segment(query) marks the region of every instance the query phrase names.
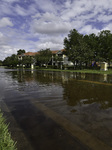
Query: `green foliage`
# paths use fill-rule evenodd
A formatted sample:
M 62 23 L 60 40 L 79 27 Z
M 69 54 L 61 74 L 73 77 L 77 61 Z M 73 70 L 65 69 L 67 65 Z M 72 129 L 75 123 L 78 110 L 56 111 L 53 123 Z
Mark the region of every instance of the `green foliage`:
M 42 65 L 40 66 L 45 65 L 46 65 L 47 68 L 48 63 L 51 61 L 52 53 L 50 50 L 51 49 L 47 49 L 43 50 L 44 49 L 40 50 L 36 56 L 35 57 L 35 58 L 37 62 L 37 64 Z
M 9 125 L 5 124 L 5 118 L 4 120 L 3 115 L 0 110 L 0 150 L 16 150 L 15 142 L 11 139 L 11 135 L 8 130 L 8 126 Z
M 2 66 L 2 62 L 3 63 L 1 59 L 0 61 L 0 66 Z
M 6 60 L 3 61 L 3 65 L 9 67 L 13 68 L 11 67 L 17 67 L 17 65 L 21 66 L 25 65 L 25 67 L 30 67 L 31 64 L 34 63 L 34 58 L 29 56 L 23 56 L 22 59 L 18 59 L 18 55 L 13 54 L 13 55 L 10 56 L 4 59 Z
M 104 30 L 100 32 L 99 35 L 99 39 L 100 53 L 101 58 L 105 61 L 109 61 L 110 62 L 112 58 L 112 54 L 111 56 L 112 52 L 112 35 L 110 31 L 109 30 L 105 30 L 104 32 Z
M 25 67 L 30 67 L 31 64 L 34 63 L 34 58 L 30 56 L 23 56 L 21 62 L 21 64 L 27 66 Z
M 18 63 L 18 59 L 17 55 L 13 54 L 13 55 L 6 58 L 5 59 L 3 62 L 4 67 L 5 66 L 12 67 L 16 67 Z
M 67 37 L 64 40 L 64 47 L 66 51 L 66 55 L 68 56 L 69 60 L 73 62 L 76 69 L 77 66 L 79 66 L 81 70 L 81 68 L 83 64 L 87 66 L 90 66 L 92 61 L 98 62 L 99 61 L 105 61 L 109 63 L 112 61 L 112 43 L 111 45 L 112 39 L 112 35 L 110 31 L 109 30 L 101 31 L 97 36 L 93 33 L 94 34 L 86 35 L 84 36 L 79 33 L 78 32 L 78 31 L 74 29 L 72 30 L 71 30 Z
M 59 62 L 63 61 L 63 60 L 62 56 L 54 56 L 53 59 L 55 62 Z
M 66 37 L 64 40 L 64 44 L 67 56 L 68 56 L 69 60 L 73 62 L 75 66 L 76 65 L 80 65 L 81 68 L 82 64 L 83 63 L 84 63 L 88 60 L 90 56 L 89 47 L 86 41 L 83 36 L 83 35 L 80 34 L 74 29 L 70 31 L 70 34 L 68 34 L 68 40 Z
M 20 49 L 17 51 L 17 55 L 20 55 L 25 53 L 25 50 L 23 49 L 24 50 Z

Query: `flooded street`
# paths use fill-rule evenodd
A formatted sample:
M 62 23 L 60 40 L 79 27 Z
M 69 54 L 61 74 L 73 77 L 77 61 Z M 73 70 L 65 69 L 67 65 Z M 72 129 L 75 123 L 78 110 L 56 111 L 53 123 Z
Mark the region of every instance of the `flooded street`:
M 112 149 L 112 75 L 84 74 L 79 73 L 57 72 L 29 70 L 15 70 L 0 68 L 0 108 L 3 112 L 9 124 L 9 128 L 11 132 L 13 139 L 17 141 L 17 146 L 18 150 L 79 150 L 108 150 Z

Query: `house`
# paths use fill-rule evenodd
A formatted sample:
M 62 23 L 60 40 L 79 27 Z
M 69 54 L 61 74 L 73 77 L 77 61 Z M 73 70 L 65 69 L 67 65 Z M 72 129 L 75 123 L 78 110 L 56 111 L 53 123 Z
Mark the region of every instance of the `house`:
M 33 70 L 35 62 L 35 58 L 34 58 L 37 53 L 38 55 L 38 52 L 26 52 L 28 53 L 24 53 L 18 56 L 18 60 L 20 60 L 20 63 L 16 66 L 22 66 L 23 67 L 28 66 L 32 68 Z M 25 56 L 26 58 L 24 61 Z M 22 60 L 23 60 L 23 61 L 22 62 Z
M 73 66 L 73 63 L 70 61 L 68 61 L 68 58 L 64 53 L 65 50 L 63 49 L 61 50 L 52 50 L 51 53 L 52 51 L 52 56 L 50 64 L 53 66 L 58 66 L 62 67 L 63 65 L 68 66 Z M 21 55 L 18 56 L 18 59 L 20 60 L 24 59 L 22 58 L 26 56 L 35 57 L 36 54 L 40 54 L 37 52 L 29 52 L 25 53 Z
M 52 67 L 53 65 L 55 66 L 64 65 L 71 66 L 74 64 L 70 61 L 68 61 L 68 58 L 64 53 L 65 50 L 63 48 L 62 50 L 58 50 L 52 51 Z
M 38 55 L 38 52 L 28 52 L 24 53 L 18 56 L 18 59 L 21 60 L 22 60 L 23 57 L 26 56 L 34 57 L 37 53 Z

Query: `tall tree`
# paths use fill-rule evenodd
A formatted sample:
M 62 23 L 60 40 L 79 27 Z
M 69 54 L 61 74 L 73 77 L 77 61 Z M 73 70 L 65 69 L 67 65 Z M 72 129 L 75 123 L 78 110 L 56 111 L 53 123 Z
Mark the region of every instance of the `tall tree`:
M 3 63 L 1 59 L 0 61 L 0 66 L 2 66 L 2 62 Z
M 25 53 L 25 50 L 23 49 L 24 50 L 20 49 L 17 51 L 17 55 L 20 55 Z
M 100 51 L 100 55 L 103 61 L 105 61 L 110 62 L 112 58 L 112 54 L 111 56 L 112 52 L 111 53 L 112 49 L 112 35 L 110 31 L 111 30 L 104 30 L 100 32 L 99 35 L 99 41 Z
M 82 63 L 83 63 L 85 62 L 87 57 L 88 57 L 87 55 L 88 47 L 87 43 L 84 41 L 83 36 L 82 34 L 78 33 L 79 32 L 75 29 L 73 29 L 73 31 L 72 29 L 68 35 L 68 39 L 67 36 L 64 40 L 64 47 L 66 51 L 66 55 L 68 56 L 69 60 L 73 62 L 74 66 L 75 69 L 77 65 L 79 65 L 81 69 Z
M 72 29 L 68 35 L 68 39 L 67 36 L 64 40 L 64 48 L 66 52 L 66 56 L 67 55 L 69 60 L 73 62 L 75 68 L 75 64 L 76 64 L 78 60 L 79 53 L 78 49 L 79 51 L 79 47 L 81 36 L 78 32 L 77 30 L 73 29 L 73 31 Z
M 4 61 L 3 60 L 3 65 L 10 67 L 16 67 L 18 63 L 18 59 L 17 55 L 14 54 L 9 57 L 6 57 Z
M 27 66 L 25 67 L 30 67 L 33 62 L 34 64 L 34 58 L 30 56 L 23 56 L 21 62 L 21 64 Z
M 89 61 L 88 59 L 89 62 L 94 61 L 99 61 L 100 60 L 99 49 L 99 43 L 98 36 L 97 36 L 93 33 L 89 35 L 85 35 L 84 38 L 84 40 L 88 46 L 88 55 Z
M 51 49 L 47 49 L 43 50 L 44 49 L 40 50 L 36 56 L 35 57 L 37 61 L 38 64 L 38 61 L 41 65 L 45 64 L 46 65 L 46 69 L 47 67 L 49 62 L 51 61 L 52 53 L 50 50 Z

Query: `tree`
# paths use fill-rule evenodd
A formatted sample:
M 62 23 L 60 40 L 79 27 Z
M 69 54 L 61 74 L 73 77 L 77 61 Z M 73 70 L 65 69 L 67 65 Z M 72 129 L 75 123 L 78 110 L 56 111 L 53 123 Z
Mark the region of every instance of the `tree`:
M 25 50 L 23 49 L 24 50 L 20 49 L 17 51 L 17 55 L 20 55 L 25 53 Z
M 2 62 L 3 63 L 1 59 L 0 61 L 0 66 L 2 66 Z
M 63 61 L 62 55 L 57 55 L 56 57 L 56 54 L 53 58 L 53 62 L 54 60 L 57 65 L 58 68 L 59 66 L 62 70 L 62 63 L 63 65 L 62 61 Z
M 111 56 L 112 52 L 112 35 L 110 31 L 108 30 L 104 30 L 100 32 L 99 35 L 99 41 L 100 51 L 100 55 L 103 61 L 106 61 L 110 63 L 110 62 L 112 58 L 112 54 Z
M 37 63 L 40 63 L 41 65 L 41 66 L 45 64 L 46 65 L 46 69 L 47 67 L 49 62 L 51 61 L 52 53 L 50 50 L 51 49 L 47 49 L 43 50 L 44 49 L 40 50 L 36 56 L 35 56 Z
M 85 35 L 84 38 L 85 43 L 89 46 L 88 47 L 87 53 L 88 57 L 87 56 L 88 60 L 88 63 L 91 64 L 93 60 L 94 61 L 99 61 L 100 60 L 99 49 L 99 43 L 98 36 L 97 36 L 93 33 L 89 35 Z
M 34 61 L 33 57 L 29 56 L 23 56 L 21 62 L 21 64 L 26 66 L 27 67 L 31 66 L 32 63 L 34 63 Z
M 81 69 L 82 64 L 85 63 L 86 59 L 88 56 L 87 57 L 88 51 L 88 46 L 86 42 L 85 43 L 84 38 L 82 34 L 78 33 L 79 32 L 75 29 L 74 29 L 70 31 L 70 34 L 68 34 L 68 38 L 66 38 L 64 39 L 64 43 L 66 54 L 67 55 L 69 60 L 73 62 L 74 66 L 74 68 L 76 68 L 78 64 L 79 65 Z
M 78 59 L 77 58 L 79 55 L 78 48 L 79 50 L 78 46 L 79 48 L 80 39 L 80 35 L 77 30 L 73 29 L 73 31 L 72 29 L 68 35 L 68 39 L 67 36 L 64 40 L 64 44 L 65 48 L 64 46 L 66 52 L 66 56 L 67 55 L 69 60 L 73 62 L 75 68 L 75 64 L 77 63 Z
M 112 39 L 112 35 L 110 31 L 109 30 L 101 31 L 97 36 L 93 33 L 89 35 L 86 35 L 84 36 L 79 33 L 78 32 L 77 30 L 73 29 L 73 31 L 72 29 L 68 35 L 68 39 L 67 36 L 64 40 L 64 44 L 66 52 L 67 57 L 68 55 L 69 60 L 73 62 L 76 69 L 77 63 L 80 67 L 81 69 L 82 64 L 86 63 L 86 67 L 88 63 L 89 65 L 91 61 L 105 61 L 109 63 L 109 65 L 112 60 L 112 43 L 111 45 Z
M 6 57 L 4 61 L 3 62 L 4 67 L 5 66 L 12 67 L 16 67 L 18 63 L 18 59 L 17 55 L 14 54 L 9 57 Z

